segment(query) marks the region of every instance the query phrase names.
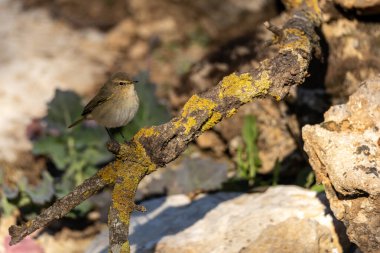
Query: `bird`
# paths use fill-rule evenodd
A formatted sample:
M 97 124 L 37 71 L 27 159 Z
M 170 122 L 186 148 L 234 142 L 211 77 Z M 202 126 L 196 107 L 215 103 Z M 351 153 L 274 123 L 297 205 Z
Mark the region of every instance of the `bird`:
M 133 119 L 137 112 L 139 107 L 139 99 L 135 88 L 135 84 L 138 81 L 131 81 L 125 72 L 117 72 L 112 75 L 93 98 L 88 103 L 84 108 L 79 119 L 70 124 L 67 128 L 71 128 L 85 120 L 94 120 L 101 126 L 105 127 L 112 140 L 113 138 L 110 132 L 110 128 L 118 128 L 126 125 Z

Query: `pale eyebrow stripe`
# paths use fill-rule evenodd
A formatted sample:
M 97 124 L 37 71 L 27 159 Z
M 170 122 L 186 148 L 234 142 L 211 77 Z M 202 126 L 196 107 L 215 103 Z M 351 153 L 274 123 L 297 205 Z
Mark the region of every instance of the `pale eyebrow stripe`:
M 116 82 L 122 82 L 131 83 L 133 82 L 129 80 L 117 79 L 113 81 Z

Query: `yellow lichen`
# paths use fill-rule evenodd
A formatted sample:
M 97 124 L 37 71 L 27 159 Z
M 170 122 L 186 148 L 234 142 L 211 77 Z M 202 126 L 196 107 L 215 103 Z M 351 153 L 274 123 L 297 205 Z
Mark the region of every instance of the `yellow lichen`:
M 227 112 L 226 117 L 228 118 L 233 116 L 237 111 L 237 109 L 235 108 L 233 108 Z
M 124 243 L 123 243 L 121 248 L 120 253 L 130 253 L 130 245 L 128 241 Z
M 305 1 L 303 0 L 284 0 L 281 2 L 283 2 L 287 9 L 293 9 L 298 7 Z
M 190 115 L 187 119 L 188 120 L 184 123 L 183 124 L 184 128 L 185 126 L 185 134 L 189 134 L 191 130 L 191 128 L 195 126 L 197 122 L 195 118 L 194 117 L 190 117 Z
M 118 213 L 121 223 L 122 221 L 127 227 L 129 223 L 130 213 L 135 209 L 134 199 L 136 190 L 139 183 L 142 178 L 156 169 L 156 165 L 151 161 L 149 156 L 147 155 L 144 147 L 139 141 L 138 137 L 135 136 L 131 143 L 120 145 L 120 149 L 116 160 L 113 164 L 114 173 L 118 178 L 113 180 L 116 183 L 114 187 L 112 196 L 113 206 Z M 102 173 L 107 175 L 110 173 Z
M 113 167 L 114 163 L 110 163 L 110 164 L 103 168 L 99 171 L 98 170 L 97 174 L 103 181 L 108 183 L 109 184 L 114 182 L 116 177 L 116 175 L 115 171 Z
M 153 127 L 148 127 L 150 128 L 144 128 L 139 130 L 138 132 L 135 136 L 136 140 L 137 139 L 143 136 L 145 137 L 156 136 L 159 134 Z
M 184 134 L 189 134 L 192 128 L 197 125 L 197 121 L 194 113 L 198 111 L 206 111 L 209 116 L 213 115 L 213 110 L 217 105 L 216 103 L 209 99 L 198 97 L 200 96 L 194 95 L 193 95 L 184 106 L 181 116 L 177 121 L 173 122 L 173 123 L 176 129 L 177 128 L 184 127 L 185 129 Z
M 321 9 L 320 9 L 318 4 L 318 0 L 306 0 L 306 4 L 309 5 L 307 6 L 314 10 L 314 11 L 319 17 L 321 14 Z
M 252 83 L 252 76 L 248 73 L 242 74 L 239 76 L 235 74 L 237 73 L 233 73 L 223 78 L 220 90 L 219 97 L 221 100 L 225 97 L 233 97 L 231 96 L 238 97 L 242 102 L 247 102 L 251 100 L 251 95 L 254 91 L 254 89 Z
M 281 50 L 289 50 L 293 51 L 296 49 L 301 49 L 307 52 L 309 52 L 311 48 L 311 46 L 310 42 L 305 33 L 301 30 L 293 28 L 287 28 L 289 29 L 284 29 L 284 35 L 285 37 L 289 37 L 294 36 L 298 38 L 282 46 Z
M 267 94 L 270 87 L 272 83 L 270 79 L 269 73 L 267 71 L 263 71 L 260 75 L 260 79 L 254 81 L 255 88 L 256 87 L 257 87 L 259 92 L 258 91 L 258 95 L 260 95 Z
M 198 97 L 200 96 L 194 95 L 193 95 L 184 106 L 181 116 L 184 118 L 188 116 L 190 114 L 195 111 L 202 110 L 208 110 L 210 113 L 211 115 L 211 111 L 218 105 L 216 103 L 209 99 Z
M 269 73 L 267 71 L 263 71 L 259 77 L 260 78 L 255 81 L 249 73 L 245 73 L 237 76 L 235 72 L 223 78 L 219 94 L 219 98 L 222 99 L 226 97 L 235 97 L 244 103 L 250 102 L 254 96 L 266 94 L 271 84 L 271 81 L 269 77 Z
M 280 101 L 281 99 L 281 97 L 279 95 L 275 94 L 269 94 L 274 98 L 275 98 L 276 101 Z
M 201 130 L 204 131 L 205 131 L 211 128 L 215 125 L 221 120 L 222 116 L 222 114 L 218 112 L 213 112 L 213 113 L 206 123 L 203 125 Z

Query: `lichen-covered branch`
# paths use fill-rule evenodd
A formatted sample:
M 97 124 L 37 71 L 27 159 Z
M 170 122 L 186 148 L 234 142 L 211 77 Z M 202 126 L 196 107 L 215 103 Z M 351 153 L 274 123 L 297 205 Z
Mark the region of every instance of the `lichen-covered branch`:
M 20 226 L 11 226 L 9 229 L 9 233 L 11 237 L 10 245 L 14 245 L 20 241 L 25 237 L 40 228 L 45 226 L 53 220 L 58 219 L 62 217 L 75 207 L 93 195 L 97 192 L 102 189 L 108 184 L 112 183 L 114 175 L 113 172 L 114 163 L 110 163 L 96 174 L 83 182 L 82 184 L 74 188 L 72 192 L 60 199 L 56 201 L 53 205 L 46 209 L 42 211 L 40 215 L 29 221 L 25 223 Z M 103 176 L 107 174 L 107 177 Z
M 139 183 L 144 176 L 152 172 L 158 167 L 163 166 L 175 159 L 186 149 L 187 145 L 203 132 L 211 128 L 226 117 L 231 117 L 240 106 L 255 99 L 269 96 L 279 100 L 283 99 L 288 93 L 291 87 L 302 84 L 307 74 L 308 67 L 314 51 L 319 47 L 318 38 L 315 30 L 320 24 L 320 11 L 316 0 L 286 0 L 286 6 L 294 9 L 289 19 L 282 28 L 276 28 L 269 24 L 268 27 L 275 32 L 278 54 L 272 58 L 262 61 L 258 68 L 246 73 L 233 73 L 227 76 L 214 87 L 204 93 L 192 96 L 184 106 L 179 116 L 164 124 L 142 129 L 136 134 L 130 142 L 118 145 L 112 144 L 109 148 L 116 156 L 116 160 L 89 180 L 98 181 L 91 186 L 96 190 L 87 190 L 92 194 L 107 184 L 114 184 L 112 199 L 109 215 L 110 243 L 110 253 L 129 252 L 128 232 L 130 215 L 134 210 L 143 210 L 144 208 L 135 205 L 134 200 L 136 190 Z M 35 219 L 19 227 L 11 226 L 12 243 L 19 241 L 37 228 L 45 225 L 54 218 L 60 218 L 66 212 L 86 198 L 77 195 L 84 192 L 75 190 L 71 194 L 60 200 Z M 54 210 L 62 206 L 66 207 L 62 210 Z M 30 224 L 34 225 L 33 229 L 29 229 Z M 64 205 L 65 200 L 70 204 Z M 56 214 L 48 217 L 52 213 Z

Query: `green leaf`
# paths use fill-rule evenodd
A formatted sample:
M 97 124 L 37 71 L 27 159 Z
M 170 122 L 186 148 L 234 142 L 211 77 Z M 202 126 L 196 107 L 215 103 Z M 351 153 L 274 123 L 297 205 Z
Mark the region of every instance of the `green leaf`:
M 53 179 L 50 174 L 46 171 L 43 171 L 42 175 L 42 179 L 40 183 L 39 184 L 35 186 L 31 186 L 30 184 L 25 184 L 23 188 L 25 192 L 31 199 L 33 203 L 40 205 L 47 203 L 51 200 L 54 195 L 55 191 L 53 184 Z
M 93 204 L 92 204 L 88 201 L 84 201 L 69 212 L 66 216 L 70 218 L 74 218 L 81 217 L 85 216 L 87 213 L 93 209 Z
M 258 170 L 261 165 L 261 161 L 258 154 L 257 139 L 258 141 L 258 128 L 256 122 L 256 118 L 251 115 L 247 115 L 244 119 L 242 130 L 242 136 L 244 145 L 238 147 L 236 160 L 238 173 L 237 174 L 237 178 L 240 179 L 247 180 L 248 185 L 252 187 L 253 185 L 257 183 L 256 175 Z
M 258 134 L 256 121 L 255 117 L 251 115 L 247 115 L 244 120 L 244 122 L 242 132 L 242 136 L 247 145 L 255 145 L 255 143 L 257 140 Z
M 47 123 L 48 128 L 52 128 L 57 129 L 63 132 L 66 130 L 68 125 L 72 123 L 75 119 L 79 118 L 83 107 L 81 103 L 81 99 L 75 92 L 69 91 L 62 91 L 57 88 L 54 98 L 48 104 L 48 110 L 47 115 L 44 119 Z
M 319 193 L 324 191 L 325 190 L 323 185 L 321 184 L 314 184 L 310 189 L 313 191 L 315 191 Z
M 4 214 L 4 216 L 8 216 L 11 215 L 16 208 L 16 206 L 10 203 L 7 198 L 3 195 L 0 198 L 0 213 Z
M 70 159 L 68 155 L 68 152 L 64 138 L 63 138 L 59 136 L 53 137 L 55 136 L 43 136 L 34 142 L 32 152 L 36 155 L 45 155 L 51 159 L 58 169 L 63 170 L 65 169 L 70 162 Z

